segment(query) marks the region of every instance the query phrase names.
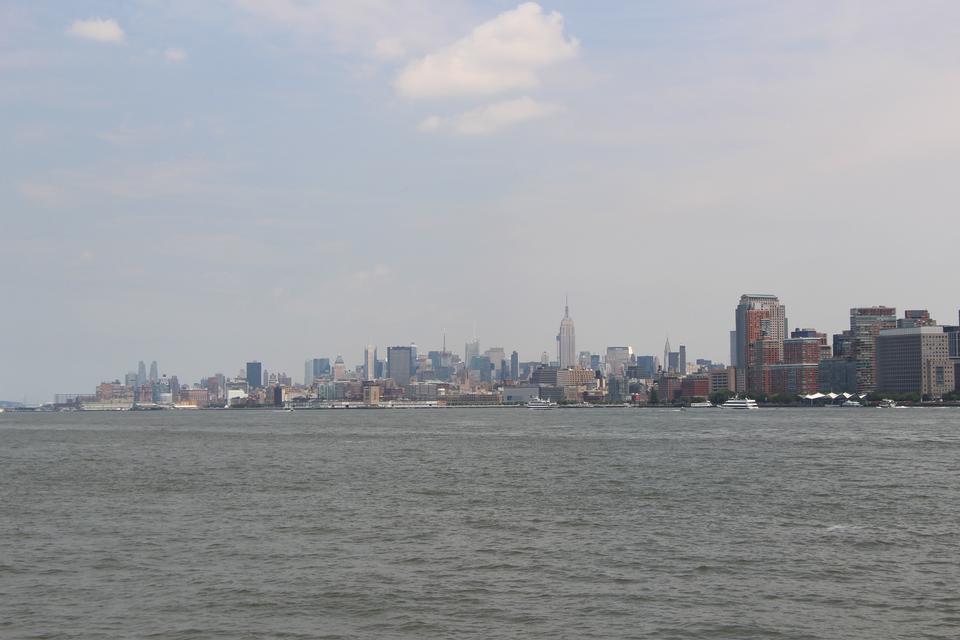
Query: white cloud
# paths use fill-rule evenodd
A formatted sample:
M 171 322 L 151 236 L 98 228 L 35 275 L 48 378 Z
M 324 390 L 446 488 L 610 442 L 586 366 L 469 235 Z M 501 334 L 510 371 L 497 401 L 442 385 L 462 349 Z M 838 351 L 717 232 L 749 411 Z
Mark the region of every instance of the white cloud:
M 123 43 L 125 39 L 124 32 L 115 19 L 110 19 L 93 18 L 86 20 L 75 20 L 66 31 L 71 35 L 85 39 L 106 43 Z
M 532 88 L 539 84 L 537 72 L 552 64 L 576 57 L 580 42 L 564 35 L 563 17 L 558 13 L 545 14 L 537 3 L 525 3 L 475 27 L 469 35 L 449 46 L 408 64 L 396 78 L 394 86 L 401 95 L 412 98 L 425 98 L 470 95 L 489 95 L 511 90 Z
M 525 121 L 550 115 L 559 110 L 557 105 L 539 102 L 525 96 L 521 98 L 493 103 L 476 108 L 454 116 L 443 117 L 434 115 L 424 120 L 419 127 L 421 131 L 431 132 L 438 131 L 450 131 L 462 135 L 480 135 L 489 134 Z
M 186 61 L 188 57 L 187 52 L 181 48 L 172 47 L 166 49 L 163 53 L 164 58 L 168 61 L 174 63 L 181 63 Z

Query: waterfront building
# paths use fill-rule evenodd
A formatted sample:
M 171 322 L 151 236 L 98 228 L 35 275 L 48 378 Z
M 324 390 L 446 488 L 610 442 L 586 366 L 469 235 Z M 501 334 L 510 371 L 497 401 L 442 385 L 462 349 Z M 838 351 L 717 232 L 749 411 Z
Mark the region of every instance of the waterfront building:
M 881 392 L 898 393 L 918 393 L 935 398 L 939 398 L 955 389 L 954 365 L 949 356 L 949 337 L 940 326 L 923 325 L 914 327 L 881 330 L 876 337 L 876 390 Z
M 245 379 L 249 388 L 251 389 L 260 388 L 263 386 L 263 374 L 262 363 L 258 361 L 246 362 L 246 374 Z
M 711 394 L 718 391 L 736 391 L 736 368 L 732 366 L 726 368 L 717 370 L 713 370 L 708 373 L 709 377 L 709 391 Z
M 876 340 L 880 331 L 897 327 L 896 309 L 892 307 L 875 306 L 871 307 L 850 308 L 850 318 L 851 354 L 856 363 L 857 369 L 857 392 L 872 392 L 875 388 L 877 362 L 876 357 Z
M 574 323 L 569 314 L 569 306 L 567 302 L 565 306 L 564 316 L 561 321 L 558 338 L 558 359 L 560 368 L 564 368 L 573 367 L 577 365 L 575 345 L 575 332 Z
M 766 393 L 770 395 L 784 394 L 789 395 L 804 395 L 817 392 L 819 385 L 819 359 L 809 362 L 792 362 L 767 365 L 765 373 L 767 384 Z
M 851 358 L 835 357 L 821 360 L 818 364 L 818 391 L 822 393 L 855 393 L 857 389 L 857 362 Z
M 688 398 L 705 398 L 709 397 L 711 384 L 709 374 L 703 373 L 695 373 L 681 378 L 681 396 Z
M 764 349 L 773 348 L 777 350 L 777 356 L 772 362 L 779 362 L 782 358 L 782 343 L 786 336 L 786 327 L 785 306 L 781 304 L 776 296 L 767 294 L 743 294 L 735 310 L 736 344 L 735 360 L 738 372 L 737 389 L 742 391 L 748 389 L 755 390 L 764 386 L 762 380 L 749 381 L 750 371 L 762 376 L 762 367 L 757 369 L 756 357 L 750 358 L 750 352 L 755 350 L 754 343 L 763 340 L 771 341 Z

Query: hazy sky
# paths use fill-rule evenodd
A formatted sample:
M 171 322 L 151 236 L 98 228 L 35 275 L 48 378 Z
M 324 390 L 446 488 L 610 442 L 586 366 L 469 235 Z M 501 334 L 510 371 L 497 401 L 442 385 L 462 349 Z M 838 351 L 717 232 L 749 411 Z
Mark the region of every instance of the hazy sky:
M 789 324 L 834 332 L 847 326 L 850 306 L 926 307 L 944 324 L 958 321 L 957 244 L 960 237 L 960 2 L 557 2 L 543 3 L 376 0 L 146 0 L 117 2 L 0 1 L 0 400 L 50 401 L 54 392 L 91 392 L 98 381 L 121 377 L 142 359 L 187 383 L 220 371 L 232 376 L 251 358 L 301 379 L 304 358 L 343 354 L 348 364 L 359 364 L 366 342 L 438 348 L 442 329 L 458 353 L 477 324 L 482 349 L 499 345 L 532 360 L 553 347 L 567 292 L 581 351 L 629 343 L 640 353 L 660 353 L 666 333 L 691 356 L 726 360 L 736 301 L 742 292 L 775 292 L 787 306 Z

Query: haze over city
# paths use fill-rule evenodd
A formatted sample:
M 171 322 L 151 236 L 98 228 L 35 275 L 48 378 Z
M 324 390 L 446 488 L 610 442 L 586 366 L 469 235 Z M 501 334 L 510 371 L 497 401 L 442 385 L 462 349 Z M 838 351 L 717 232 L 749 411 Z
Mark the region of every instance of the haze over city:
M 876 305 L 925 309 L 946 323 L 957 319 L 953 261 L 955 257 L 960 88 L 960 5 L 945 2 L 768 4 L 603 3 L 345 2 L 299 3 L 282 0 L 162 2 L 0 2 L 0 193 L 2 294 L 0 400 L 48 401 L 55 391 L 82 391 L 153 359 L 189 382 L 219 370 L 232 375 L 251 359 L 298 376 L 305 358 L 340 355 L 358 365 L 367 343 L 438 348 L 444 331 L 454 352 L 476 331 L 483 345 L 516 349 L 525 361 L 552 352 L 566 293 L 577 325 L 577 346 L 596 353 L 616 343 L 658 355 L 667 336 L 697 357 L 728 361 L 735 306 L 742 293 L 774 293 L 785 304 L 789 325 L 834 333 L 848 326 L 850 307 Z

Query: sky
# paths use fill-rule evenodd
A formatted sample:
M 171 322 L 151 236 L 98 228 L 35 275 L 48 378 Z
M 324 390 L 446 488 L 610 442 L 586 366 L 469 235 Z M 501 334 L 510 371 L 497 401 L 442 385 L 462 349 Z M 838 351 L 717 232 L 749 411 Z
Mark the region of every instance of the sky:
M 553 352 L 566 294 L 576 326 L 578 351 L 628 344 L 638 353 L 661 354 L 665 337 L 695 357 L 727 362 L 734 307 L 742 293 L 776 293 L 787 308 L 788 323 L 834 333 L 848 326 L 849 307 L 880 304 L 929 310 L 941 323 L 956 323 L 960 185 L 960 2 L 870 2 L 495 2 L 379 0 L 132 0 L 121 2 L 0 1 L 0 400 L 47 402 L 57 393 L 86 393 L 147 361 L 188 383 L 217 372 L 235 375 L 249 359 L 301 379 L 305 358 L 343 356 L 349 365 L 360 364 L 365 344 L 439 347 L 443 333 L 456 353 L 476 329 L 482 347 L 517 349 L 523 361 Z

